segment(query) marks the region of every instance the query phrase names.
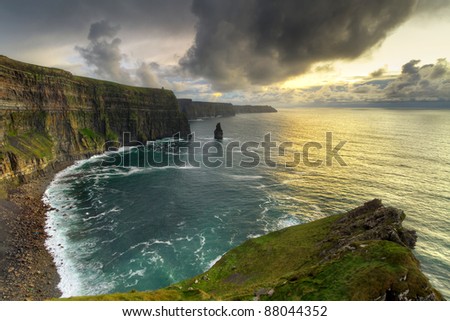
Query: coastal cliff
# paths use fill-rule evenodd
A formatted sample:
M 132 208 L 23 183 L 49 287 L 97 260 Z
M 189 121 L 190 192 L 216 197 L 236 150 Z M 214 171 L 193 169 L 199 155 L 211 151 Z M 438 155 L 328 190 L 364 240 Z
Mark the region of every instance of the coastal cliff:
M 181 112 L 186 115 L 189 120 L 193 120 L 201 118 L 206 118 L 225 117 L 234 116 L 240 113 L 260 113 L 277 112 L 277 110 L 271 106 L 245 105 L 234 105 L 230 103 L 204 102 L 197 101 L 193 101 L 190 99 L 178 99 L 179 107 Z
M 190 120 L 201 118 L 212 118 L 221 116 L 226 117 L 231 116 L 235 116 L 235 111 L 231 103 L 202 102 L 198 101 L 193 101 L 190 99 L 178 99 L 180 110 Z
M 116 83 L 75 76 L 68 72 L 58 69 L 41 67 L 12 60 L 4 56 L 0 56 L 0 182 L 4 180 L 16 180 L 23 181 L 27 176 L 39 173 L 49 165 L 58 162 L 79 159 L 104 151 L 105 141 L 118 141 L 123 144 L 123 132 L 130 132 L 130 140 L 145 141 L 170 136 L 179 133 L 183 136 L 189 135 L 189 125 L 185 116 L 179 112 L 177 99 L 171 90 L 143 88 L 121 85 Z
M 276 109 L 271 106 L 265 105 L 233 105 L 236 114 L 243 113 L 276 113 L 277 111 Z
M 400 209 L 384 206 L 380 200 L 376 199 L 345 213 L 328 217 L 309 223 L 291 227 L 249 240 L 228 252 L 207 272 L 164 289 L 148 292 L 135 292 L 73 298 L 73 300 L 394 300 L 398 301 L 415 300 L 443 300 L 442 295 L 431 286 L 425 275 L 421 272 L 419 263 L 412 251 L 416 241 L 416 233 L 401 226 L 406 214 Z

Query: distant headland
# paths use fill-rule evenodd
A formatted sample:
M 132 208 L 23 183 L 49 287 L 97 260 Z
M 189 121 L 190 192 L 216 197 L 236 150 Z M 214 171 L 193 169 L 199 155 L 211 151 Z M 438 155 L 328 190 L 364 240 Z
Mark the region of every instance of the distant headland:
M 278 111 L 274 108 L 267 105 L 234 105 L 230 103 L 210 102 L 193 101 L 192 99 L 178 99 L 179 104 L 181 112 L 185 114 L 189 120 L 192 120 L 200 118 L 206 118 L 223 117 L 234 116 L 241 113 L 273 113 Z

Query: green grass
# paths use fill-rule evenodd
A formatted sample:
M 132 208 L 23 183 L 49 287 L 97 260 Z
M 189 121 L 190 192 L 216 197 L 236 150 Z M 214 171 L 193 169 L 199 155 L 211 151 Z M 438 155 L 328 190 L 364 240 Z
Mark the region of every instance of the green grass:
M 115 142 L 119 141 L 119 135 L 116 133 L 110 130 L 107 130 L 106 137 L 106 141 L 110 141 Z
M 184 291 L 180 291 L 179 289 L 173 289 L 169 288 L 167 289 L 145 292 L 140 292 L 132 291 L 128 293 L 120 293 L 103 295 L 95 296 L 89 296 L 79 297 L 67 299 L 61 299 L 71 301 L 71 300 L 84 301 L 203 301 L 208 300 L 212 297 L 206 293 L 202 291 L 197 289 L 193 289 Z
M 14 154 L 18 157 L 25 160 L 38 159 L 45 159 L 49 160 L 53 158 L 53 144 L 52 140 L 48 135 L 41 133 L 31 131 L 20 135 L 6 136 L 6 137 L 3 149 L 3 153 L 9 152 Z
M 408 249 L 395 243 L 386 241 L 369 241 L 362 244 L 364 248 L 360 248 L 360 244 L 354 244 L 355 250 L 351 251 L 336 259 L 321 265 L 294 273 L 287 282 L 276 287 L 273 299 L 288 298 L 296 300 L 372 300 L 383 295 L 384 291 L 401 278 L 414 266 L 413 256 Z
M 6 184 L 0 184 L 0 200 L 6 200 L 8 197 L 8 192 Z
M 272 287 L 278 284 L 280 278 L 298 269 L 306 269 L 317 263 L 317 256 L 321 249 L 317 244 L 328 233 L 330 226 L 338 217 L 334 216 L 307 224 L 300 225 L 274 232 L 262 237 L 249 240 L 240 246 L 230 251 L 212 268 L 207 272 L 197 277 L 180 283 L 181 288 L 194 287 L 210 293 L 220 299 L 243 299 L 250 298 L 258 288 Z M 197 285 L 194 280 L 198 280 Z
M 38 79 L 44 75 L 49 76 L 57 77 L 64 76 L 70 76 L 71 73 L 57 68 L 45 67 L 37 65 L 25 63 L 11 59 L 5 56 L 0 55 L 0 65 L 15 70 L 19 70 L 25 72 L 34 77 Z
M 102 136 L 91 129 L 89 128 L 81 128 L 83 129 L 79 129 L 79 133 L 83 136 L 83 138 L 87 139 L 96 144 L 101 144 L 104 140 Z
M 104 147 L 105 141 L 108 141 L 108 137 L 105 138 L 103 135 L 89 128 L 83 128 L 78 130 L 78 131 L 82 137 L 83 147 L 87 150 L 96 150 L 96 151 L 100 150 Z
M 126 85 L 110 81 L 91 78 L 80 76 L 73 76 L 73 79 L 78 81 L 84 83 L 94 86 L 98 89 L 108 90 L 112 91 L 116 90 L 121 91 L 127 90 L 128 91 L 137 93 L 146 94 L 153 92 L 156 94 L 161 94 L 161 88 L 155 88 L 141 87 Z M 173 92 L 169 90 L 164 90 L 164 93 L 169 97 L 173 96 Z

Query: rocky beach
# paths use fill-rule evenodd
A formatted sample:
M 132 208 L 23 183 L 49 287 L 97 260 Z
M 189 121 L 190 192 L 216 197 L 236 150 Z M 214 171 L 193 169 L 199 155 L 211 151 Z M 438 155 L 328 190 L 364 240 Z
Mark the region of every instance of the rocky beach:
M 40 175 L 17 187 L 11 187 L 0 201 L 0 300 L 44 300 L 61 296 L 57 288 L 59 277 L 52 257 L 45 247 L 46 236 L 45 226 L 47 206 L 42 201 L 43 194 L 57 172 L 72 164 L 68 161 L 54 164 Z

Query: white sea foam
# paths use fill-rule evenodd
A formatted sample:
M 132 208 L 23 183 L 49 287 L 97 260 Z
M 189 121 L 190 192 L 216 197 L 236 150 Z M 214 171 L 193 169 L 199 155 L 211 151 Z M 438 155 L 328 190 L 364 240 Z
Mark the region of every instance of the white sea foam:
M 67 231 L 60 223 L 60 215 L 51 211 L 47 213 L 46 232 L 48 236 L 46 242 L 46 247 L 52 255 L 57 268 L 57 270 L 60 276 L 60 282 L 58 286 L 62 294 L 62 297 L 67 297 L 81 294 L 81 276 L 78 272 L 73 261 L 69 257 L 67 252 L 69 245 L 66 235 Z
M 196 236 L 199 238 L 200 243 L 200 247 L 196 250 L 195 251 L 194 253 L 196 254 L 201 253 L 206 242 L 206 239 L 203 234 L 200 234 Z
M 63 297 L 67 297 L 91 293 L 95 293 L 86 290 L 83 286 L 83 281 L 86 277 L 81 271 L 77 265 L 76 256 L 84 256 L 95 250 L 98 240 L 91 239 L 87 239 L 81 244 L 71 244 L 68 237 L 71 228 L 71 224 L 83 220 L 73 210 L 82 210 L 82 208 L 77 208 L 75 200 L 71 199 L 65 192 L 70 185 L 78 176 L 81 172 L 84 165 L 98 163 L 106 154 L 94 156 L 88 159 L 76 161 L 73 165 L 56 174 L 54 179 L 50 184 L 44 194 L 43 201 L 52 208 L 47 214 L 45 227 L 48 237 L 46 241 L 46 246 L 48 250 L 52 255 L 61 281 L 58 285 Z M 101 289 L 92 289 L 94 290 L 107 292 L 113 285 L 101 284 Z M 97 219 L 106 214 L 106 212 L 84 220 Z M 102 268 L 94 265 L 101 263 L 97 262 L 91 266 L 90 270 Z M 118 208 L 113 208 L 109 213 L 121 210 Z M 94 195 L 91 190 L 88 197 L 92 199 Z M 95 175 L 99 176 L 104 175 L 101 171 Z M 83 209 L 89 210 L 90 206 Z M 86 176 L 86 170 L 82 173 Z
M 248 239 L 255 238 L 262 236 L 262 234 L 251 233 L 247 235 L 247 237 Z
M 130 272 L 128 276 L 128 278 L 131 278 L 137 276 L 142 277 L 144 276 L 147 269 L 145 266 L 144 268 L 137 270 L 130 270 Z
M 268 185 L 262 184 L 258 186 L 255 186 L 256 189 L 269 189 L 279 186 L 286 185 L 282 183 L 278 183 L 276 184 L 270 184 Z
M 282 217 L 281 217 L 279 221 L 277 223 L 276 230 L 286 228 L 292 226 L 297 225 L 302 223 L 302 221 L 296 217 L 292 215 L 286 215 Z
M 87 222 L 91 220 L 95 220 L 99 218 L 104 217 L 107 213 L 108 212 L 103 212 L 97 215 L 81 219 L 85 222 Z
M 140 281 L 136 279 L 131 283 L 125 283 L 125 287 L 128 288 L 132 288 L 136 286 L 139 282 Z
M 228 244 L 231 246 L 234 245 L 235 240 L 237 233 L 233 233 L 231 236 L 229 242 L 228 240 Z
M 222 255 L 220 255 L 214 259 L 207 264 L 207 268 L 208 270 L 212 268 L 222 257 Z
M 90 160 L 77 161 L 78 162 L 55 175 L 55 179 L 51 183 L 45 192 L 43 202 L 56 210 L 51 210 L 47 212 L 46 227 L 45 227 L 48 237 L 46 241 L 46 247 L 52 255 L 60 277 L 60 282 L 58 287 L 62 293 L 62 297 L 66 297 L 76 295 L 81 293 L 81 278 L 73 262 L 68 254 L 69 243 L 67 239 L 67 225 L 63 224 L 62 220 L 67 218 L 70 213 L 70 208 L 74 208 L 74 203 L 70 203 L 69 207 L 61 205 L 68 199 L 61 194 L 61 190 L 58 185 L 59 181 L 64 182 L 64 176 L 73 174 L 78 167 Z
M 180 237 L 175 239 L 175 241 L 179 241 L 177 242 L 184 241 L 191 242 L 194 238 L 195 237 L 184 236 L 186 237 Z

